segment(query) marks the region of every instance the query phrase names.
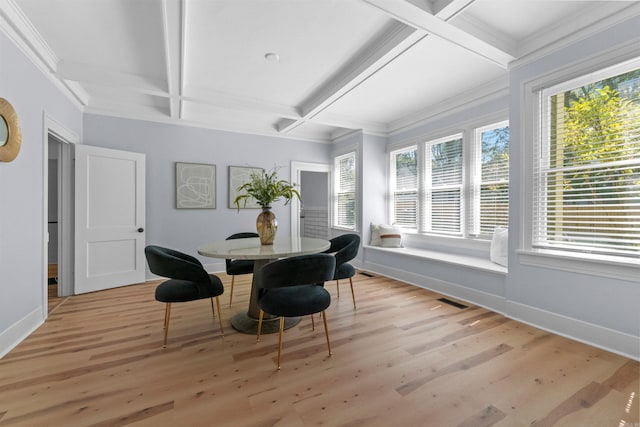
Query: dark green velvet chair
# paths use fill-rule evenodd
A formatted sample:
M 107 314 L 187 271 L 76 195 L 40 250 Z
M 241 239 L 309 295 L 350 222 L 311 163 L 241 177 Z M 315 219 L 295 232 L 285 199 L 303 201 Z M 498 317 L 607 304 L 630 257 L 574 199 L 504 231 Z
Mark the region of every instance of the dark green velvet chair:
M 232 304 L 235 277 L 236 275 L 249 274 L 253 273 L 254 265 L 254 260 L 234 259 L 226 259 L 226 273 L 232 277 L 230 293 L 229 306 L 233 305 Z M 231 235 L 224 240 L 240 239 L 243 238 L 258 238 L 259 234 L 252 232 L 242 232 Z
M 352 278 L 356 272 L 355 268 L 347 262 L 356 257 L 358 253 L 360 244 L 360 236 L 356 234 L 344 234 L 330 240 L 331 247 L 324 252 L 334 254 L 336 261 L 336 266 L 334 274 L 331 280 L 336 280 L 337 294 L 339 299 L 339 280 L 348 278 L 350 285 L 354 309 L 356 309 L 356 304 Z
M 258 303 L 260 310 L 257 338 L 259 342 L 264 312 L 280 317 L 277 367 L 279 371 L 285 317 L 296 317 L 321 313 L 323 320 L 329 355 L 332 355 L 325 311 L 330 306 L 331 297 L 328 291 L 322 286 L 317 285 L 333 278 L 335 267 L 335 258 L 327 254 L 313 254 L 287 258 L 272 262 L 262 267 L 256 274 L 256 280 L 258 292 Z M 314 330 L 316 325 L 312 324 Z
M 216 317 L 212 298 L 216 298 L 221 335 L 224 335 L 220 305 L 218 297 L 224 292 L 223 284 L 217 276 L 206 271 L 198 259 L 182 252 L 158 246 L 150 245 L 145 248 L 145 255 L 151 272 L 159 276 L 170 278 L 156 287 L 155 294 L 156 301 L 165 302 L 164 335 L 164 346 L 166 349 L 172 303 L 192 301 L 206 298 L 210 298 L 213 317 Z

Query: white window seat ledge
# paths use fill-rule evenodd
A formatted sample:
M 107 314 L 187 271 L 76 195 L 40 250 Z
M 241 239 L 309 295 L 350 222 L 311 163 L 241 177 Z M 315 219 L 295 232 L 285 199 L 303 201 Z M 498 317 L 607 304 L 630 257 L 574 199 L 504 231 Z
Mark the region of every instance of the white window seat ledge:
M 461 266 L 467 268 L 496 274 L 506 276 L 509 269 L 493 262 L 489 259 L 478 256 L 465 255 L 411 247 L 391 248 L 367 245 L 363 245 L 364 251 L 379 251 L 385 253 L 391 253 L 416 258 L 427 259 L 431 261 L 435 261 L 457 266 Z

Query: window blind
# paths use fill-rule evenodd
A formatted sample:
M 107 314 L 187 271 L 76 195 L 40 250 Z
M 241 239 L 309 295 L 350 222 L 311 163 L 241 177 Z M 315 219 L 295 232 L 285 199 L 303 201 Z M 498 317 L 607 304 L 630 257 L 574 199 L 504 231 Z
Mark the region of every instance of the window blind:
M 393 163 L 393 181 L 392 185 L 393 197 L 393 207 L 394 223 L 406 227 L 417 228 L 417 209 L 418 203 L 417 199 L 418 177 L 417 148 L 412 146 L 411 148 L 397 152 L 392 153 Z
M 501 123 L 476 130 L 477 146 L 475 152 L 475 165 L 480 171 L 480 175 L 475 202 L 477 211 L 473 234 L 480 235 L 487 235 L 492 234 L 496 227 L 508 227 L 509 197 L 509 153 L 508 149 L 509 139 L 509 126 L 505 123 Z
M 532 247 L 618 256 L 640 256 L 640 68 L 620 74 L 612 75 L 597 81 L 583 79 L 570 88 L 565 84 L 539 91 L 539 133 L 534 164 L 534 201 Z
M 421 209 L 422 215 L 422 225 L 423 231 L 432 232 L 440 232 L 450 234 L 462 234 L 462 192 L 463 170 L 463 151 L 461 134 L 451 137 L 431 142 L 424 145 L 424 163 L 425 177 L 424 188 L 425 194 L 423 198 L 425 206 Z
M 334 221 L 336 226 L 353 229 L 355 228 L 356 190 L 356 175 L 355 154 L 354 152 L 336 158 L 335 162 L 336 180 L 336 193 L 335 214 Z

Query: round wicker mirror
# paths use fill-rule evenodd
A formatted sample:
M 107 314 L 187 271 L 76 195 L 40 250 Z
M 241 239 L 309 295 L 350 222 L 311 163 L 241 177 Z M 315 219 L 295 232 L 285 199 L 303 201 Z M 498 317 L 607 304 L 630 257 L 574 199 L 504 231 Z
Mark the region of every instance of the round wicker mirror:
M 18 154 L 21 146 L 21 134 L 18 122 L 17 114 L 9 102 L 3 98 L 0 98 L 0 161 L 7 162 L 14 160 Z

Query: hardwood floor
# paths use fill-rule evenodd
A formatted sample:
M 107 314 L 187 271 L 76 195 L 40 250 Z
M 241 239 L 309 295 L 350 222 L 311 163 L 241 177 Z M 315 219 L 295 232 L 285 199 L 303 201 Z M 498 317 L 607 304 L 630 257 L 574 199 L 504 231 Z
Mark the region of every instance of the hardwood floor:
M 334 299 L 327 313 L 333 356 L 328 358 L 322 323 L 312 332 L 309 317 L 284 334 L 282 370 L 276 372 L 277 334 L 266 335 L 256 344 L 255 337 L 233 331 L 227 320 L 247 305 L 250 276 L 237 277 L 233 306 L 228 308 L 228 294 L 221 296 L 226 336 L 220 336 L 218 322 L 212 318 L 208 300 L 173 305 L 167 350 L 162 350 L 164 305 L 153 300 L 154 282 L 67 298 L 54 309 L 46 323 L 0 361 L 0 426 L 317 426 L 586 426 L 639 427 L 640 371 L 638 362 L 530 327 L 478 307 L 457 308 L 437 300 L 443 296 L 387 278 L 357 274 L 354 280 L 358 309 L 354 312 L 347 282 L 341 284 L 341 298 L 337 300 L 335 281 L 326 284 Z M 219 274 L 228 288 L 231 278 Z

